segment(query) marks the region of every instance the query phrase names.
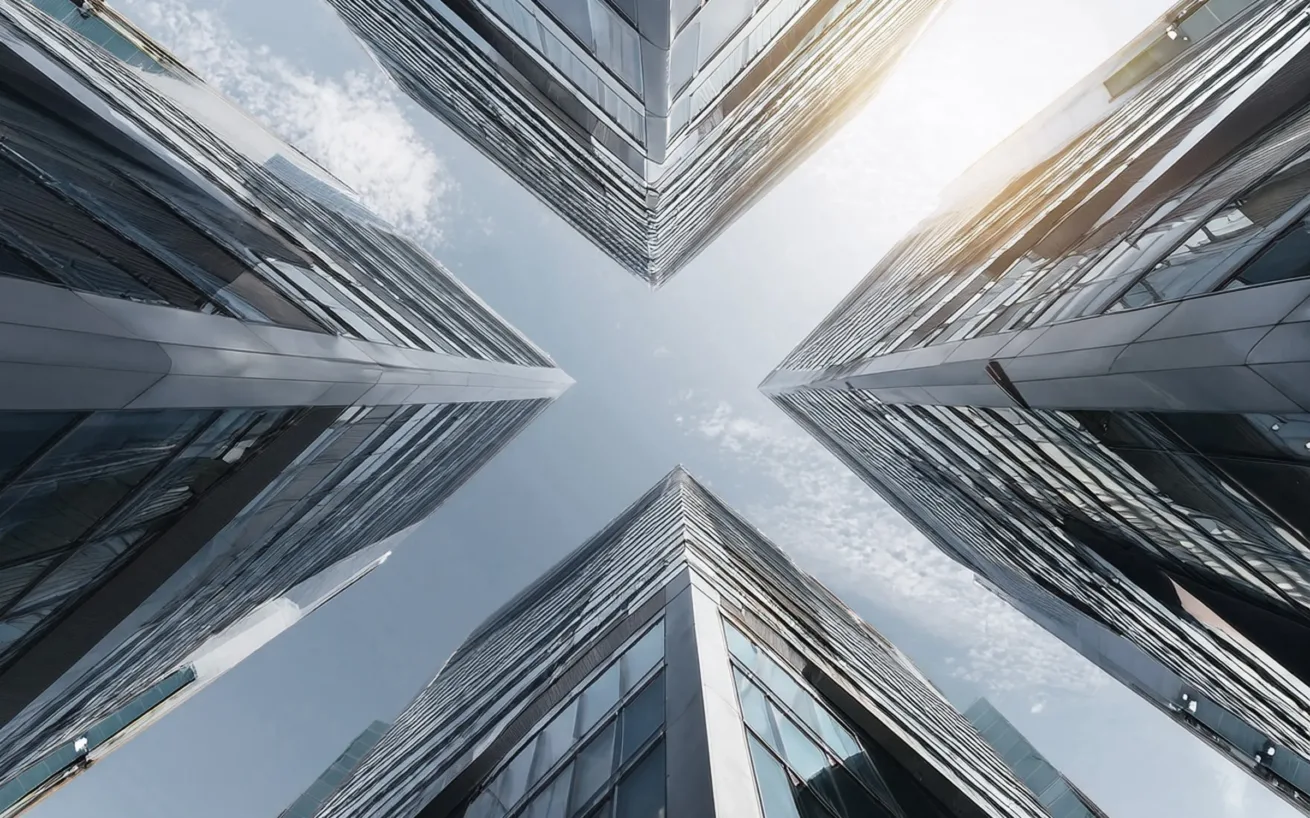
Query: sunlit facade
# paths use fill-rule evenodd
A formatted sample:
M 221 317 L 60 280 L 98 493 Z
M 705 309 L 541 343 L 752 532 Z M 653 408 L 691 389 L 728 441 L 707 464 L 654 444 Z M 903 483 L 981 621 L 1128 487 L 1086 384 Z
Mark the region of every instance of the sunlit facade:
M 467 639 L 319 813 L 320 818 L 560 816 L 774 818 L 876 818 L 880 816 L 1034 818 L 1047 813 L 968 723 L 898 650 L 681 469 L 676 469 L 591 539 L 496 612 Z
M 67 0 L 0 0 L 0 427 L 0 787 L 173 676 L 217 636 L 251 625 L 239 645 L 281 620 L 268 606 L 422 520 L 570 384 L 566 375 L 414 244 L 365 211 L 345 186 L 258 125 L 98 1 L 81 8 Z
M 1310 112 L 1310 4 L 1298 0 L 1186 4 L 1181 13 L 1221 12 L 1198 40 L 1118 94 L 1129 97 L 1033 167 L 1000 178 L 991 193 L 953 202 L 906 237 L 764 383 L 770 397 L 947 552 L 977 572 L 988 585 L 1305 811 L 1310 792 L 1310 667 L 1299 648 L 1310 631 L 1310 525 L 1305 498 L 1310 482 L 1310 232 Z
M 1095 804 L 1040 753 L 997 708 L 984 698 L 978 700 L 963 712 L 965 716 L 981 735 L 1001 756 L 1007 765 L 1028 787 L 1048 810 L 1052 818 L 1108 818 Z
M 709 0 L 430 0 L 328 0 L 404 91 L 491 159 L 629 271 L 656 286 L 666 281 L 860 107 L 941 4 L 941 0 Z

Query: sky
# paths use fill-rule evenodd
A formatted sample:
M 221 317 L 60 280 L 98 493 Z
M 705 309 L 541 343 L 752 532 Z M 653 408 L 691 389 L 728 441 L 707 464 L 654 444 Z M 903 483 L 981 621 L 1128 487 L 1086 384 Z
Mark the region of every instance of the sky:
M 984 694 L 1053 762 L 1113 818 L 1282 818 L 1296 814 L 1242 772 L 978 585 L 758 393 L 757 384 L 854 285 L 896 239 L 931 210 L 943 185 L 1155 18 L 1167 0 L 954 0 L 865 110 L 657 293 L 630 276 L 484 158 L 400 94 L 320 0 L 119 0 L 116 6 L 244 107 L 351 185 L 378 211 L 416 237 L 496 310 L 546 350 L 578 382 L 370 575 L 32 811 L 34 818 L 277 816 L 373 719 L 393 719 L 475 625 L 681 462 L 904 650 L 961 709 Z

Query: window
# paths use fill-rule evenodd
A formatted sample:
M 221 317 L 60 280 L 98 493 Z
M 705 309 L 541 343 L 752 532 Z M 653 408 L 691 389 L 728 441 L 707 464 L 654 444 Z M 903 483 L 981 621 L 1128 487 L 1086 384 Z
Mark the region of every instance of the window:
M 652 781 L 657 772 L 662 784 L 664 762 L 661 736 L 665 718 L 665 689 L 662 668 L 664 652 L 664 628 L 662 619 L 636 640 L 577 695 L 535 729 L 521 747 L 484 786 L 467 808 L 466 818 L 600 818 L 610 818 L 611 811 L 632 818 L 660 818 L 665 810 L 662 788 L 657 799 Z
M 902 818 L 908 813 L 928 818 L 946 815 L 933 797 L 879 747 L 863 743 L 828 709 L 816 692 L 801 682 L 735 626 L 725 621 L 729 650 L 733 658 L 733 671 L 765 818 Z M 895 789 L 888 784 L 888 772 L 897 784 Z

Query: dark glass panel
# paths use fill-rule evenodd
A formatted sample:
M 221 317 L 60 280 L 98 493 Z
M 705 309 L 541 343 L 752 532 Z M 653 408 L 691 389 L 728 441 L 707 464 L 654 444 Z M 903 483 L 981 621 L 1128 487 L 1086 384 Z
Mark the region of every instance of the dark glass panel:
M 574 778 L 570 800 L 570 815 L 585 806 L 609 779 L 614 770 L 615 724 L 610 722 L 580 750 L 574 762 Z
M 664 677 L 661 672 L 646 687 L 624 706 L 621 716 L 622 734 L 620 763 L 624 762 L 654 734 L 658 731 L 665 718 L 664 712 L 665 692 Z
M 52 438 L 76 419 L 77 415 L 69 413 L 5 412 L 0 414 L 0 483 L 8 479 L 39 450 L 50 442 Z
M 661 740 L 619 784 L 616 799 L 616 818 L 664 818 L 666 810 L 666 773 L 665 746 Z

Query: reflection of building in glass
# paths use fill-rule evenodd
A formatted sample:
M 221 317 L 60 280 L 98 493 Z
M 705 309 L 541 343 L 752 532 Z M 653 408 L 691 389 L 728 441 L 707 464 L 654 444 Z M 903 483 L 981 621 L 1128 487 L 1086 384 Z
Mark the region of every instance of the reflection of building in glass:
M 280 814 L 278 818 L 311 818 L 317 809 L 337 788 L 381 738 L 390 726 L 387 722 L 375 721 L 359 735 L 335 761 L 285 810 Z
M 405 90 L 631 272 L 657 286 L 674 274 L 860 107 L 940 4 L 939 0 L 760 0 L 444 0 L 422 3 L 397 0 L 329 0 L 349 26 Z
M 938 544 L 1023 610 L 1304 810 L 1310 797 L 1310 667 L 1300 646 L 1310 634 L 1310 366 L 1310 172 L 1310 17 L 1302 0 L 1205 4 L 1225 20 L 1147 77 L 1034 168 L 999 175 L 990 195 L 970 194 L 915 228 L 766 381 L 765 392 Z
M 679 468 L 597 534 L 491 616 L 468 638 L 319 812 L 321 818 L 404 817 L 604 816 L 610 818 L 712 815 L 833 818 L 1034 818 L 1047 814 L 995 753 L 897 649 Z
M 980 734 L 1001 756 L 1006 763 L 1034 793 L 1054 818 L 1106 818 L 1105 814 L 1057 769 L 986 699 L 979 699 L 964 712 L 965 717 L 977 728 Z
M 416 245 L 309 184 L 287 184 L 285 162 L 327 185 L 340 184 L 233 107 L 96 0 L 81 10 L 66 0 L 0 0 L 0 734 L 0 787 L 171 679 L 221 635 L 236 636 L 221 654 L 231 659 L 285 622 L 366 549 L 419 523 L 568 385 L 567 377 Z

